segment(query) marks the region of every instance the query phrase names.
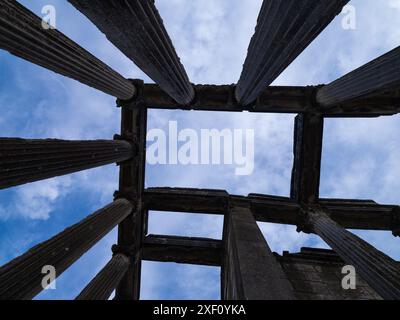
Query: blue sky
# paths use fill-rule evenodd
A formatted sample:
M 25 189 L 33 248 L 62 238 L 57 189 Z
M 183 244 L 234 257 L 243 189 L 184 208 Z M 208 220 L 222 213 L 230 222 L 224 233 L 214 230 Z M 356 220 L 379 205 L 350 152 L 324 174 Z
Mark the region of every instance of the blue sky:
M 95 90 L 0 51 L 0 135 L 4 137 L 83 139 L 110 138 L 119 131 L 119 109 L 115 108 L 115 99 Z M 292 143 L 294 115 L 260 114 L 240 114 L 170 111 L 149 111 L 149 128 L 165 128 L 169 121 L 177 121 L 179 128 L 209 129 L 238 128 L 253 128 L 255 132 L 255 170 L 251 176 L 235 176 L 231 166 L 147 166 L 146 186 L 190 187 L 224 189 L 235 194 L 245 194 L 252 192 L 288 196 L 290 187 L 290 174 L 293 160 Z M 164 22 L 192 82 L 197 83 L 230 84 L 238 80 L 261 5 L 261 0 L 155 0 Z M 14 188 L 0 192 L 0 264 L 5 263 L 33 246 L 79 221 L 98 208 L 112 201 L 112 195 L 118 184 L 118 168 L 114 165 Z M 325 126 L 322 171 L 320 192 L 322 197 L 372 199 L 383 204 L 398 204 L 400 184 L 400 116 L 372 119 L 328 119 Z M 339 16 L 273 84 L 280 85 L 313 85 L 329 82 L 399 45 L 400 41 L 400 0 L 355 0 L 350 2 L 357 10 L 357 26 L 355 30 L 345 30 L 340 26 L 343 16 Z M 214 268 L 144 262 L 142 276 L 142 299 L 219 299 L 219 268 Z M 20 2 L 39 15 L 43 5 L 53 4 L 57 10 L 57 28 L 86 49 L 128 78 L 140 78 L 151 82 L 137 67 L 112 46 L 98 30 L 66 1 L 26 0 Z M 42 293 L 38 299 L 70 299 L 75 297 L 85 285 L 106 263 L 110 257 L 110 247 L 116 240 L 115 229 L 57 280 L 57 289 Z M 179 235 L 221 238 L 222 219 L 214 216 L 166 213 L 151 213 L 150 232 Z M 302 246 L 323 247 L 324 243 L 317 237 L 296 233 L 293 227 L 268 224 L 259 224 L 273 250 L 280 253 L 284 250 L 295 252 Z M 400 259 L 400 254 L 396 248 L 397 240 L 388 232 L 364 231 L 357 233 L 394 258 Z

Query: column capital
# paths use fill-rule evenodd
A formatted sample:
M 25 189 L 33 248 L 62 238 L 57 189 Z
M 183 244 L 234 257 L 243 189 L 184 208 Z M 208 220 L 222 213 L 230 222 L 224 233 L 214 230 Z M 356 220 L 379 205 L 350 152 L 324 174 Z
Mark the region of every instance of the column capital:
M 327 209 L 318 204 L 302 204 L 299 211 L 298 218 L 297 228 L 297 232 L 303 232 L 307 234 L 316 233 L 313 229 L 314 222 L 318 219 L 323 218 L 330 218 L 330 213 Z
M 112 250 L 113 256 L 120 254 L 121 254 L 129 258 L 134 258 L 134 262 L 139 261 L 139 255 L 140 257 L 139 251 L 140 251 L 138 247 L 135 245 L 127 245 L 115 244 L 112 246 Z
M 346 264 L 355 266 L 358 273 L 382 298 L 398 300 L 400 297 L 400 271 L 397 262 L 360 238 L 350 232 L 330 218 L 329 213 L 324 209 L 319 206 L 304 206 L 300 210 L 305 218 L 304 220 L 307 227 L 324 240 L 343 260 Z
M 133 97 L 127 100 L 123 100 L 119 98 L 116 101 L 117 107 L 132 109 L 139 108 L 145 108 L 147 107 L 145 102 L 144 95 L 144 81 L 140 79 L 128 79 L 130 83 L 131 82 L 135 88 L 135 93 Z
M 127 200 L 132 204 L 133 208 L 133 212 L 137 211 L 140 205 L 138 199 L 137 195 L 133 193 L 129 192 L 125 192 L 117 190 L 113 193 L 114 201 L 119 199 L 123 199 Z

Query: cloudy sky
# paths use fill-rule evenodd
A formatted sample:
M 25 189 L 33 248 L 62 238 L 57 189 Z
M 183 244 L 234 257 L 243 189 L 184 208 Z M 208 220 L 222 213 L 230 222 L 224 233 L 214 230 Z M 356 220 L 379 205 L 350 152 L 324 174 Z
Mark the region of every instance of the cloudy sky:
M 0 135 L 5 137 L 77 139 L 109 139 L 119 131 L 120 110 L 116 108 L 114 98 L 0 51 Z M 149 128 L 167 128 L 169 121 L 177 121 L 179 129 L 255 129 L 255 169 L 251 176 L 235 176 L 233 166 L 215 165 L 187 166 L 147 166 L 146 186 L 186 187 L 224 189 L 234 194 L 246 195 L 250 192 L 288 196 L 290 189 L 290 175 L 293 161 L 292 144 L 294 115 L 260 114 L 237 114 L 154 110 L 149 112 Z M 156 0 L 156 4 L 183 63 L 192 82 L 202 84 L 230 84 L 238 81 L 262 0 Z M 0 192 L 0 265 L 4 263 L 82 219 L 96 209 L 111 202 L 113 192 L 118 187 L 118 167 L 112 165 L 105 167 L 14 188 Z M 383 204 L 398 204 L 400 184 L 400 118 L 395 116 L 372 119 L 328 119 L 325 126 L 321 186 L 321 197 L 372 199 Z M 342 26 L 343 15 L 338 16 L 330 25 L 276 81 L 275 85 L 313 85 L 327 83 L 400 45 L 400 0 L 354 0 L 349 3 L 356 9 L 356 30 L 345 30 Z M 142 299 L 216 299 L 220 298 L 219 268 L 200 267 L 144 262 L 142 274 Z M 44 5 L 53 4 L 57 10 L 57 28 L 86 49 L 128 78 L 141 78 L 151 82 L 135 65 L 126 58 L 82 15 L 64 0 L 23 0 L 19 1 L 39 15 Z M 70 299 L 75 297 L 85 285 L 110 260 L 110 246 L 117 241 L 115 229 L 57 280 L 57 289 L 43 292 L 38 299 Z M 153 212 L 150 216 L 150 233 L 206 237 L 221 239 L 222 219 L 215 216 Z M 295 252 L 304 246 L 319 247 L 326 246 L 318 237 L 296 233 L 293 227 L 260 223 L 265 236 L 273 250 L 280 253 L 284 250 Z M 393 258 L 400 259 L 400 254 L 396 247 L 396 239 L 388 232 L 356 232 Z

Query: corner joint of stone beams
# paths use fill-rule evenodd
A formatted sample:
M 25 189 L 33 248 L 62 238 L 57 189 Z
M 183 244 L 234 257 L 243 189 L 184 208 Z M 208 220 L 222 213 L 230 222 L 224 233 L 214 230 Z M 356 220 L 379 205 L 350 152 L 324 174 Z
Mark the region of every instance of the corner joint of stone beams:
M 145 102 L 144 91 L 144 81 L 141 79 L 128 79 L 133 85 L 135 88 L 135 95 L 131 98 L 127 100 L 118 99 L 116 100 L 116 104 L 118 108 L 127 108 L 130 110 L 141 108 L 146 108 L 147 106 Z
M 113 195 L 115 201 L 119 199 L 124 199 L 128 201 L 132 204 L 132 212 L 137 212 L 142 206 L 138 195 L 133 192 L 116 190 Z
M 329 216 L 329 212 L 324 208 L 321 205 L 317 204 L 301 203 L 297 218 L 297 227 L 296 231 L 299 233 L 304 232 L 302 233 L 309 234 L 314 234 L 313 225 L 312 221 L 317 217 L 322 214 L 325 214 Z
M 136 262 L 140 260 L 139 248 L 135 245 L 128 245 L 114 244 L 111 249 L 112 251 L 113 256 L 120 254 L 121 254 L 129 258 L 133 258 L 134 260 L 134 262 Z
M 326 85 L 320 84 L 322 85 L 311 86 L 307 87 L 309 88 L 307 97 L 309 101 L 308 101 L 311 107 L 308 111 L 309 114 L 312 114 L 316 116 L 323 116 L 326 111 L 326 108 L 324 111 L 324 109 L 318 101 L 317 98 L 318 91 L 323 87 Z

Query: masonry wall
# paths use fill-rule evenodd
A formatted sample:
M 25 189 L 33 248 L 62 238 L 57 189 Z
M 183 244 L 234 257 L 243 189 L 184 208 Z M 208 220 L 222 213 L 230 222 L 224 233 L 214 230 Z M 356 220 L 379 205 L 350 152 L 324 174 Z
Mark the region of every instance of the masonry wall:
M 331 250 L 302 248 L 300 253 L 291 254 L 285 251 L 282 256 L 275 254 L 294 289 L 296 298 L 302 300 L 380 300 L 381 298 L 368 284 L 359 277 L 356 278 L 356 290 L 344 290 L 341 284 L 344 276 L 341 272 L 345 264 L 338 255 Z

